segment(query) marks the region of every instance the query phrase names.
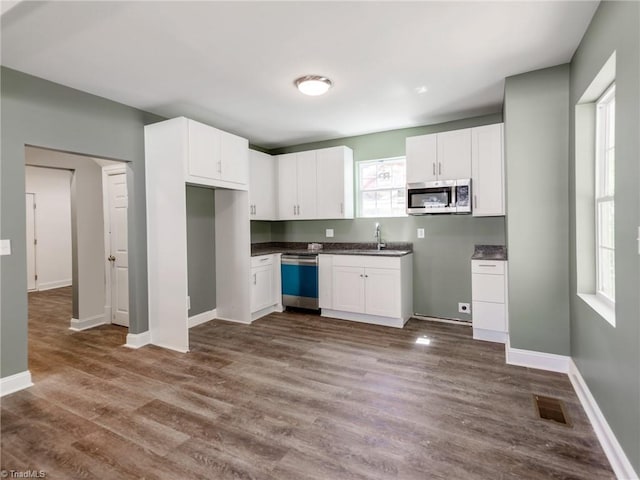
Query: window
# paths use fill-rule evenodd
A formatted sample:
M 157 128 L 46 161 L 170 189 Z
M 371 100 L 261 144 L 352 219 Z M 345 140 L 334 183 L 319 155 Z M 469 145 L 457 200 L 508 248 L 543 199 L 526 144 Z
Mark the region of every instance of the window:
M 615 175 L 615 84 L 612 84 L 596 102 L 596 119 L 595 192 L 596 268 L 596 295 L 611 306 L 615 303 L 615 205 L 614 199 Z
M 396 157 L 394 158 L 382 159 L 358 162 L 358 217 L 393 217 L 406 215 L 406 157 Z

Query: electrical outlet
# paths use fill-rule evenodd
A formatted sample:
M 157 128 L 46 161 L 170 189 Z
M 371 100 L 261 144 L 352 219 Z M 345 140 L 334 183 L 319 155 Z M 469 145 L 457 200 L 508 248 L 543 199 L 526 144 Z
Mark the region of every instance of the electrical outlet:
M 458 312 L 461 313 L 470 314 L 471 312 L 470 304 L 468 303 L 458 303 Z
M 326 229 L 326 236 L 327 238 L 331 238 L 334 237 L 334 229 Z
M 417 238 L 424 238 L 425 236 L 425 232 L 424 228 L 418 228 L 417 231 Z

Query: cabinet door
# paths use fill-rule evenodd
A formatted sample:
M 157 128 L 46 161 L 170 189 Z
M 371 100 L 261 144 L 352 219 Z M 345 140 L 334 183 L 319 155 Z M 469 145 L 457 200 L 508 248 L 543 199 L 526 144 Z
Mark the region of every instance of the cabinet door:
M 316 218 L 317 210 L 317 175 L 316 166 L 317 164 L 315 151 L 297 153 L 297 219 L 312 219 Z
M 317 173 L 317 211 L 316 218 L 321 219 L 336 219 L 345 217 L 345 152 L 343 147 L 335 147 L 316 151 Z
M 284 220 L 293 219 L 297 218 L 297 154 L 293 153 L 291 154 L 279 155 L 277 159 L 278 173 L 278 218 Z
M 273 304 L 273 268 L 272 264 L 267 266 L 257 267 L 251 269 L 252 276 L 251 283 L 251 311 L 252 313 L 267 307 Z
M 220 154 L 220 179 L 227 181 L 247 185 L 249 177 L 248 154 L 248 140 L 225 132 L 219 132 L 221 141 Z
M 402 315 L 400 305 L 400 291 L 401 285 L 400 270 L 369 268 L 365 268 L 365 310 L 366 314 L 394 317 L 399 317 Z
M 489 302 L 496 303 L 505 303 L 505 279 L 504 275 L 478 274 L 472 274 L 472 297 L 473 301 Z
M 188 162 L 188 174 L 192 176 L 210 179 L 219 179 L 221 170 L 220 155 L 220 132 L 212 127 L 190 120 L 188 122 L 189 147 Z
M 471 129 L 464 129 L 447 132 L 437 133 L 437 139 L 438 160 L 437 171 L 440 180 L 451 180 L 471 178 Z
M 473 216 L 497 216 L 505 214 L 504 205 L 503 138 L 502 132 L 503 124 L 494 124 L 472 129 L 472 174 Z
M 333 266 L 332 291 L 333 309 L 348 312 L 365 313 L 365 296 L 364 267 Z
M 272 220 L 276 219 L 275 164 L 274 158 L 270 155 L 259 152 L 249 149 L 250 167 L 249 198 L 250 208 L 250 218 L 253 220 Z
M 472 313 L 473 317 L 472 322 L 474 328 L 504 332 L 507 332 L 506 317 L 506 308 L 505 304 L 499 303 L 493 303 L 472 301 Z
M 407 183 L 433 181 L 437 180 L 437 135 L 434 134 L 406 138 L 406 177 Z

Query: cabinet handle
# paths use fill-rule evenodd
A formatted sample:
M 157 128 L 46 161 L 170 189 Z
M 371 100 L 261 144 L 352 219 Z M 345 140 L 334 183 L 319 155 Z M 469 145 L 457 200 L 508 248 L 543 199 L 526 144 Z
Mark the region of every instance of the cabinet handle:
M 496 266 L 497 265 L 485 264 L 481 264 L 478 266 L 483 267 L 488 267 L 495 268 Z
M 293 208 L 293 213 L 295 217 L 296 214 L 296 205 L 294 205 Z
M 478 206 L 477 195 L 474 195 L 474 208 L 478 208 Z
M 441 175 L 442 173 L 441 162 L 438 162 L 438 174 Z
M 436 162 L 432 163 L 432 173 L 435 177 L 436 174 L 436 170 L 435 163 Z
M 368 278 L 368 275 L 365 274 L 365 278 Z
M 361 277 L 359 278 L 363 278 L 363 274 L 358 275 Z
M 269 259 L 268 257 L 267 257 L 265 258 L 263 258 L 258 261 L 263 262 L 270 260 Z
M 218 173 L 222 173 L 221 161 L 218 161 Z
M 300 207 L 301 206 L 297 205 L 297 214 L 300 215 Z
M 253 210 L 254 215 L 257 214 L 257 208 L 255 204 L 254 203 Z
M 256 280 L 257 274 L 253 274 L 253 283 L 255 286 L 257 282 Z

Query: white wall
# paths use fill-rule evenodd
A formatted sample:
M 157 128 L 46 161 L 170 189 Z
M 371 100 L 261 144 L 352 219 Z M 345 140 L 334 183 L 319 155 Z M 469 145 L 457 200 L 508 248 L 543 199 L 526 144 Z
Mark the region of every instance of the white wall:
M 38 276 L 37 289 L 42 290 L 72 285 L 72 254 L 71 231 L 71 181 L 72 173 L 67 170 L 26 166 L 25 191 L 29 193 L 34 193 L 37 207 L 35 212 L 36 236 L 37 240 L 36 255 L 36 272 Z

